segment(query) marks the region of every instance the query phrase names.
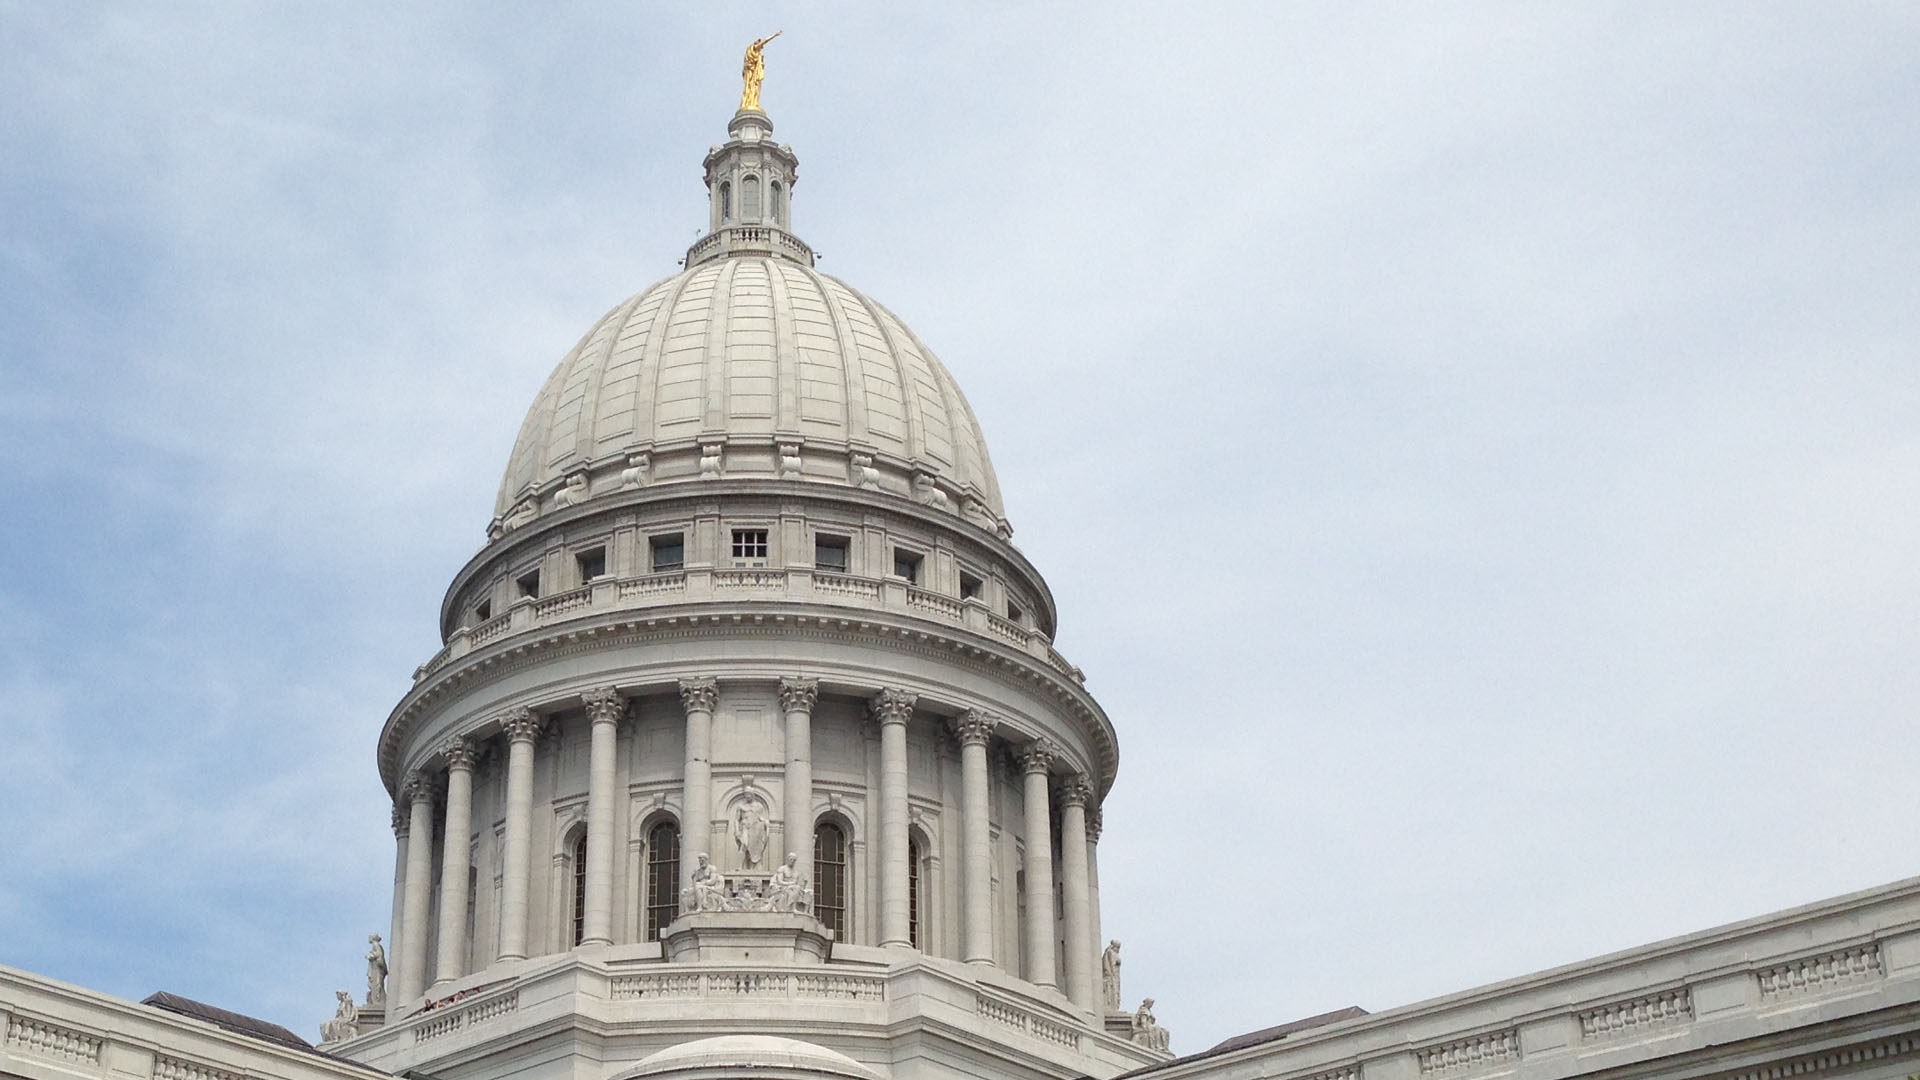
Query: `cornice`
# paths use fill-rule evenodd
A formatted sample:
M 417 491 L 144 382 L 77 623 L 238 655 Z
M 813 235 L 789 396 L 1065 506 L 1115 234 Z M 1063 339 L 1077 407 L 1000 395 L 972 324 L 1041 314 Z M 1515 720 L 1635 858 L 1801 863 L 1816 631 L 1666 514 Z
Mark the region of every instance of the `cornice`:
M 896 614 L 792 602 L 704 601 L 678 606 L 610 611 L 511 634 L 452 660 L 416 683 L 393 709 L 382 729 L 377 750 L 379 772 L 389 791 L 395 790 L 399 747 L 414 722 L 442 698 L 559 660 L 626 645 L 751 636 L 824 640 L 908 650 L 926 658 L 943 661 L 1025 691 L 1040 690 L 1080 725 L 1096 760 L 1088 764 L 1102 798 L 1112 785 L 1118 766 L 1118 745 L 1111 721 L 1081 684 L 1030 654 L 960 627 L 948 627 Z

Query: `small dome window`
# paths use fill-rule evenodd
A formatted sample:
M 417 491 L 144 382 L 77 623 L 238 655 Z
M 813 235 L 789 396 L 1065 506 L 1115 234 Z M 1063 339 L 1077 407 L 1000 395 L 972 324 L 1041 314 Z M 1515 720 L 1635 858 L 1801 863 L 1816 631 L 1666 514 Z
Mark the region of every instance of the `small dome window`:
M 777 225 L 782 223 L 784 216 L 782 196 L 782 185 L 776 180 L 769 182 L 768 203 L 768 215 L 770 220 Z
M 741 193 L 743 221 L 755 222 L 761 219 L 761 198 L 760 183 L 757 176 L 749 175 L 742 179 Z
M 720 216 L 722 221 L 732 220 L 732 190 L 729 182 L 723 181 L 719 187 Z

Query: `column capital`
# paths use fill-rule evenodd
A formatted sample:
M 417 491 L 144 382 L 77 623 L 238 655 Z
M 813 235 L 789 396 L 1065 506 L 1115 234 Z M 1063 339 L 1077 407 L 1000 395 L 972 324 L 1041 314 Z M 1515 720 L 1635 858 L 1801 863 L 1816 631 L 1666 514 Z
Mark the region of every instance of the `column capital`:
M 1037 739 L 1027 744 L 1016 753 L 1016 760 L 1022 772 L 1028 774 L 1049 772 L 1054 759 L 1059 756 L 1059 750 L 1055 745 L 1043 739 Z
M 906 690 L 887 688 L 880 691 L 869 700 L 870 713 L 874 720 L 882 726 L 907 723 L 917 699 L 917 695 Z
M 440 753 L 447 766 L 448 771 L 463 770 L 471 771 L 477 759 L 477 748 L 472 741 L 462 736 L 454 736 L 441 746 Z
M 710 713 L 715 709 L 717 702 L 717 680 L 709 678 L 680 679 L 678 685 L 685 711 Z
M 535 742 L 544 729 L 544 721 L 530 709 L 522 707 L 507 714 L 501 718 L 500 723 L 510 743 L 515 742 Z
M 391 827 L 396 839 L 408 836 L 410 828 L 410 806 L 405 806 L 410 800 L 404 798 L 395 802 L 391 809 L 390 820 Z
M 955 739 L 961 746 L 974 745 L 987 746 L 992 736 L 996 721 L 992 715 L 980 710 L 968 710 L 949 722 Z
M 1086 809 L 1093 801 L 1093 789 L 1083 776 L 1075 775 L 1064 780 L 1060 786 L 1062 805 L 1067 806 L 1079 806 Z
M 818 695 L 818 680 L 801 677 L 782 677 L 778 688 L 782 712 L 812 712 L 816 704 Z
M 1099 807 L 1095 806 L 1089 808 L 1086 813 L 1086 834 L 1088 843 L 1097 845 L 1100 839 L 1103 828 L 1103 813 Z
M 624 714 L 626 702 L 625 698 L 616 688 L 607 687 L 586 692 L 582 695 L 589 719 L 593 724 L 617 723 Z
M 409 803 L 433 800 L 437 794 L 435 777 L 415 768 L 407 773 L 401 788 L 402 798 Z

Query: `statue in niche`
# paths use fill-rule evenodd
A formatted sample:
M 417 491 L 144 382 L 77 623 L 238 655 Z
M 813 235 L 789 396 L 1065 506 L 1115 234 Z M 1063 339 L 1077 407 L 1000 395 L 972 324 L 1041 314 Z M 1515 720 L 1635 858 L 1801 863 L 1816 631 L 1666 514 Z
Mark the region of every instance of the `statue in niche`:
M 369 950 L 365 958 L 367 962 L 367 982 L 368 986 L 366 1004 L 368 1008 L 382 1008 L 386 1003 L 386 982 L 389 972 L 389 967 L 381 936 L 377 932 L 369 935 Z
M 1121 1012 L 1120 968 L 1122 963 L 1120 954 L 1121 943 L 1117 940 L 1110 940 L 1101 957 L 1102 981 L 1104 1004 L 1107 1011 L 1111 1013 Z
M 358 1036 L 357 1010 L 350 992 L 343 990 L 336 991 L 337 1009 L 335 1017 L 324 1022 L 322 1026 L 322 1043 L 338 1043 Z
M 798 856 L 794 853 L 788 853 L 784 862 L 774 871 L 767 888 L 767 899 L 772 911 L 809 913 L 811 908 L 811 891 L 806 880 L 797 872 Z
M 770 825 L 765 803 L 756 796 L 748 794 L 735 806 L 731 828 L 732 836 L 740 855 L 742 869 L 759 869 L 765 867 L 770 833 Z
M 681 908 L 684 913 L 718 911 L 724 909 L 727 898 L 724 880 L 717 869 L 712 866 L 707 853 L 698 853 L 697 865 L 691 875 L 689 886 L 682 891 Z
M 1131 1042 L 1149 1049 L 1164 1052 L 1168 1052 L 1170 1039 L 1169 1033 L 1157 1023 L 1152 1011 L 1154 999 L 1146 997 L 1133 1015 L 1131 1027 Z

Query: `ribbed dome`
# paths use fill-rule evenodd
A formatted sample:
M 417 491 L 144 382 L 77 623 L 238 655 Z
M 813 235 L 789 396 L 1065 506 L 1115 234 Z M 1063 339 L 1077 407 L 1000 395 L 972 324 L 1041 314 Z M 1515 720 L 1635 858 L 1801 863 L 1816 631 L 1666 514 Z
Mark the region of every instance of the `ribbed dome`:
M 617 1076 L 616 1080 L 635 1080 L 678 1073 L 729 1070 L 796 1072 L 828 1077 L 841 1077 L 853 1080 L 877 1080 L 877 1072 L 839 1052 L 804 1041 L 769 1035 L 730 1035 L 695 1040 L 658 1051 Z
M 754 477 L 834 483 L 890 492 L 966 516 L 987 529 L 1005 528 L 1000 492 L 977 421 L 949 372 L 897 317 L 853 288 L 792 258 L 737 255 L 693 266 L 625 301 L 597 323 L 553 371 L 524 420 L 500 490 L 496 509 L 506 529 L 548 510 L 573 505 L 615 490 L 701 479 Z

